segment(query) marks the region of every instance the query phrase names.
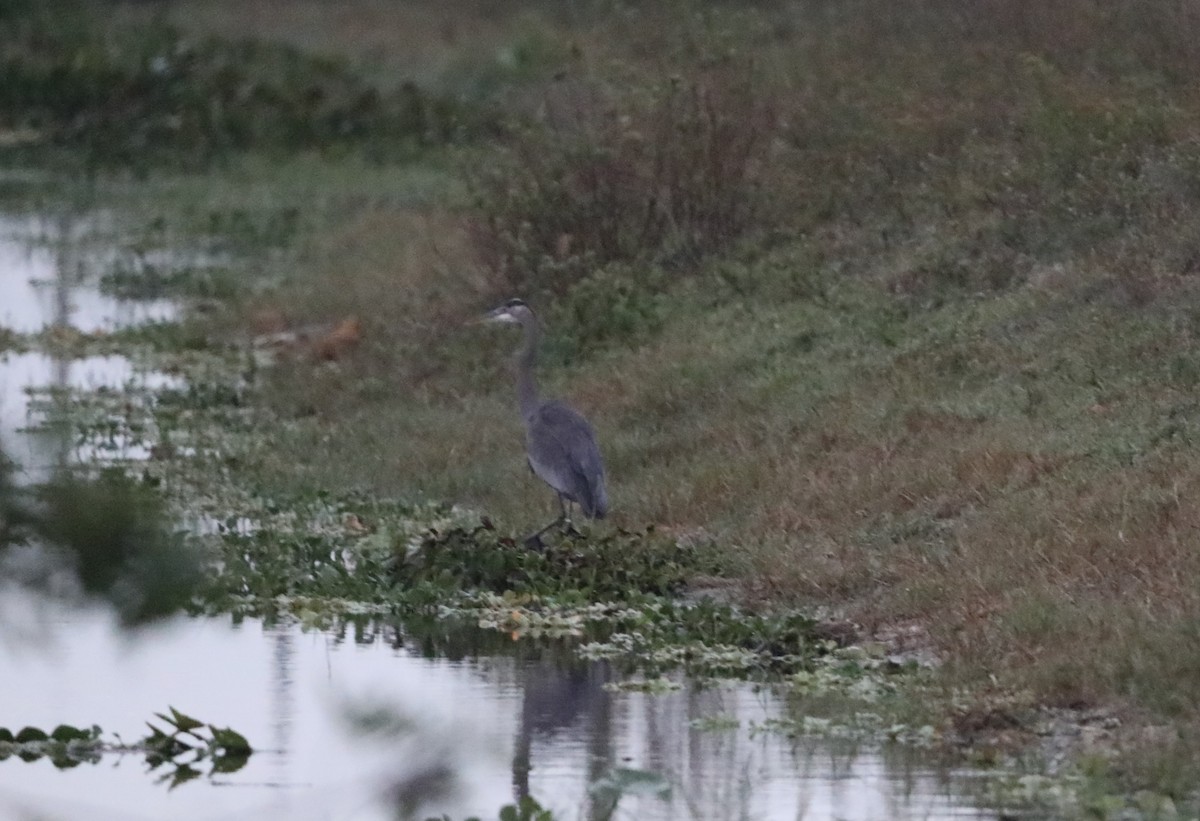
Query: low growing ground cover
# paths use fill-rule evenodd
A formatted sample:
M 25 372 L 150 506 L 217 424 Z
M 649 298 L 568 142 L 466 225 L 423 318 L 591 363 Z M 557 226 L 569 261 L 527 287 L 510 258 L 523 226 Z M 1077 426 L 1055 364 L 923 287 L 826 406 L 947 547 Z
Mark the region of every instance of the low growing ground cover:
M 135 43 L 184 42 L 191 87 L 226 95 L 217 62 L 264 77 L 299 60 L 277 95 L 265 80 L 226 117 L 153 141 L 165 155 L 138 155 L 139 180 L 123 174 L 128 152 L 79 147 L 71 123 L 13 96 L 4 113 L 14 157 L 33 162 L 51 148 L 87 158 L 133 246 L 199 242 L 226 256 L 219 281 L 202 289 L 164 280 L 204 308 L 186 331 L 139 341 L 179 357 L 192 386 L 154 409 L 159 434 L 203 456 L 148 475 L 217 520 L 222 571 L 207 594 L 262 602 L 308 596 L 394 606 L 391 590 L 430 600 L 459 587 L 479 591 L 495 624 L 512 629 L 636 586 L 656 607 L 705 576 L 736 590 L 721 631 L 772 609 L 819 608 L 858 625 L 859 632 L 937 656 L 939 689 L 975 695 L 955 716 L 964 735 L 983 734 L 1039 707 L 1104 712 L 1125 726 L 1095 765 L 1124 788 L 1193 799 L 1200 721 L 1192 694 L 1200 666 L 1200 556 L 1192 492 L 1197 488 L 1197 206 L 1200 202 L 1194 13 L 1187 5 L 982 3 L 670 4 L 654 9 L 579 3 L 569 12 L 533 4 L 516 16 L 465 3 L 451 12 L 359 2 L 326 27 L 308 4 L 209 3 L 200 13 L 119 5 L 108 23 Z M 580 541 L 530 556 L 508 541 L 547 516 L 550 494 L 525 474 L 506 355 L 516 340 L 468 321 L 513 294 L 532 301 L 548 325 L 541 380 L 587 413 L 597 428 L 610 472 L 614 517 Z M 245 527 L 265 510 L 317 503 L 337 537 Z M 365 94 L 374 101 L 352 128 L 298 135 L 285 127 Z M 401 93 L 417 94 L 456 125 L 403 132 Z M 788 641 L 814 651 L 788 675 L 809 674 L 836 649 L 794 623 Z M 31 29 L 21 28 L 10 58 L 26 85 L 59 75 L 24 53 Z M 131 95 L 158 75 L 118 48 Z M 241 501 L 202 497 L 214 475 L 246 492 Z M 216 350 L 225 371 L 206 381 L 201 361 Z M 712 637 L 733 655 L 764 645 Z M 252 130 L 235 128 L 242 115 L 266 118 Z M 238 51 L 231 31 L 257 44 Z

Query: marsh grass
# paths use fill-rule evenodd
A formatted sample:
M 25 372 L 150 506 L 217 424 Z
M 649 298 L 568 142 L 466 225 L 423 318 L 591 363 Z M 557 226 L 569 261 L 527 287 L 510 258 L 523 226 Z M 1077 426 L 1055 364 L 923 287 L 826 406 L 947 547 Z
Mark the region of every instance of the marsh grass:
M 984 25 L 950 17 L 967 34 L 943 41 L 929 19 L 864 31 L 844 19 L 825 21 L 839 35 L 803 53 L 784 120 L 788 146 L 769 179 L 805 194 L 788 227 L 800 235 L 769 250 L 726 249 L 724 261 L 698 266 L 694 286 L 671 281 L 652 333 L 543 373 L 596 423 L 609 463 L 616 521 L 704 534 L 750 565 L 759 590 L 786 600 L 833 603 L 870 627 L 916 622 L 962 681 L 1001 680 L 1060 706 L 1114 702 L 1194 727 L 1195 625 L 1200 614 L 1195 523 L 1186 502 L 1197 479 L 1194 462 L 1194 216 L 1197 192 L 1191 92 L 1173 78 L 1193 50 L 1168 36 L 1168 49 L 1084 55 L 1083 43 L 1118 26 L 1142 27 L 1123 15 L 1083 22 L 1065 47 L 1052 44 L 997 5 Z M 395 442 L 403 467 L 338 440 L 373 463 L 372 482 L 481 503 L 504 521 L 534 521 L 548 502 L 520 468 L 520 432 L 491 337 L 459 343 L 455 367 L 414 388 L 402 414 L 364 405 L 343 418 L 368 441 Z M 550 220 L 528 220 L 544 235 L 537 258 L 554 261 L 567 229 Z M 576 270 L 547 264 L 545 274 L 584 281 L 600 267 L 589 261 Z M 1135 76 L 1116 71 L 1121 60 L 1138 61 Z M 930 37 L 948 45 L 934 63 Z
M 639 9 L 584 23 L 564 79 L 533 70 L 505 82 L 510 99 L 568 103 L 466 158 L 502 170 L 467 194 L 431 195 L 446 180 L 442 164 L 432 176 L 329 157 L 167 187 L 164 200 L 186 189 L 215 210 L 249 192 L 259 216 L 306 196 L 305 218 L 288 250 L 271 256 L 240 316 L 271 307 L 294 324 L 361 319 L 362 345 L 335 363 L 297 359 L 258 375 L 252 396 L 278 415 L 250 470 L 258 482 L 283 488 L 358 487 L 401 498 L 447 500 L 485 509 L 503 533 L 519 533 L 549 513 L 553 495 L 527 472 L 507 361 L 514 337 L 466 323 L 495 298 L 532 289 L 549 331 L 541 374 L 547 394 L 565 396 L 595 423 L 608 466 L 615 526 L 676 534 L 721 547 L 763 597 L 834 607 L 871 629 L 910 624 L 945 661 L 948 680 L 1063 706 L 1114 704 L 1133 722 L 1172 722 L 1194 740 L 1200 611 L 1196 441 L 1200 171 L 1195 12 L 1188 4 L 928 2 L 764 5 L 735 11 L 710 6 L 681 22 L 672 10 Z M 728 110 L 741 128 L 770 112 L 770 144 L 732 141 L 747 163 L 690 179 L 662 170 L 691 168 L 723 139 Z M 679 59 L 732 44 L 753 53 L 771 94 L 758 97 L 727 66 Z M 527 37 L 529 23 L 484 14 L 456 28 L 457 49 Z M 1133 779 L 1181 794 L 1197 748 L 1182 741 L 1168 763 L 1126 768 Z M 774 219 L 762 234 L 747 229 L 760 197 Z M 660 72 L 664 55 L 690 68 L 674 86 Z M 319 43 L 333 36 L 292 16 L 288 25 Z M 687 140 L 655 134 L 684 123 L 700 129 Z M 558 19 L 539 30 L 553 40 L 573 30 Z M 722 94 L 717 119 L 704 120 L 708 93 Z M 730 210 L 702 210 L 716 188 Z M 673 205 L 700 208 L 693 223 Z

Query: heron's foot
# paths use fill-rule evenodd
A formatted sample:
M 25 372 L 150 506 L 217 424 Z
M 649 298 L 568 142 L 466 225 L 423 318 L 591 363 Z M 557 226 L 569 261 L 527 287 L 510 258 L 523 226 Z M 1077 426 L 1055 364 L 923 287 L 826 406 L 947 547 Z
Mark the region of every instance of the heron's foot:
M 564 534 L 576 538 L 582 538 L 584 534 L 579 530 L 575 526 L 570 520 L 567 520 L 563 523 L 562 528 Z
M 542 538 L 541 531 L 527 536 L 523 541 L 524 546 L 529 550 L 542 551 L 545 549 L 545 544 Z

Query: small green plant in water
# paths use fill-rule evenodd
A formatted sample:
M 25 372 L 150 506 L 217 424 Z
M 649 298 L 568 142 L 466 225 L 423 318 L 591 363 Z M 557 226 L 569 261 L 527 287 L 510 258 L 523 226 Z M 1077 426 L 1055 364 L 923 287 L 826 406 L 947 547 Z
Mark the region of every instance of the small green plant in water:
M 208 775 L 236 772 L 245 765 L 253 750 L 245 738 L 236 731 L 200 721 L 169 707 L 169 714 L 155 713 L 156 717 L 167 726 L 167 730 L 148 722 L 149 734 L 129 744 L 116 737 L 115 741 L 103 740 L 101 727 L 94 725 L 87 729 L 61 724 L 48 733 L 36 727 L 25 727 L 16 732 L 0 726 L 0 762 L 14 756 L 31 763 L 46 757 L 58 769 L 72 768 L 82 763 L 98 763 L 104 754 L 138 753 L 144 755 L 149 771 L 164 770 L 157 783 L 167 783 L 169 789 L 203 775 L 195 766 L 206 761 L 211 765 Z

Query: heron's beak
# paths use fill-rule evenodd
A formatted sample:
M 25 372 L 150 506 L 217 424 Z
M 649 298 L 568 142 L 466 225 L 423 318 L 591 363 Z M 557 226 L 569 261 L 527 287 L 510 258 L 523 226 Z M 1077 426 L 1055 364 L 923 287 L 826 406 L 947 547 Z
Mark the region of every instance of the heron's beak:
M 517 323 L 516 318 L 511 314 L 506 306 L 502 306 L 491 311 L 476 321 L 482 323 Z

